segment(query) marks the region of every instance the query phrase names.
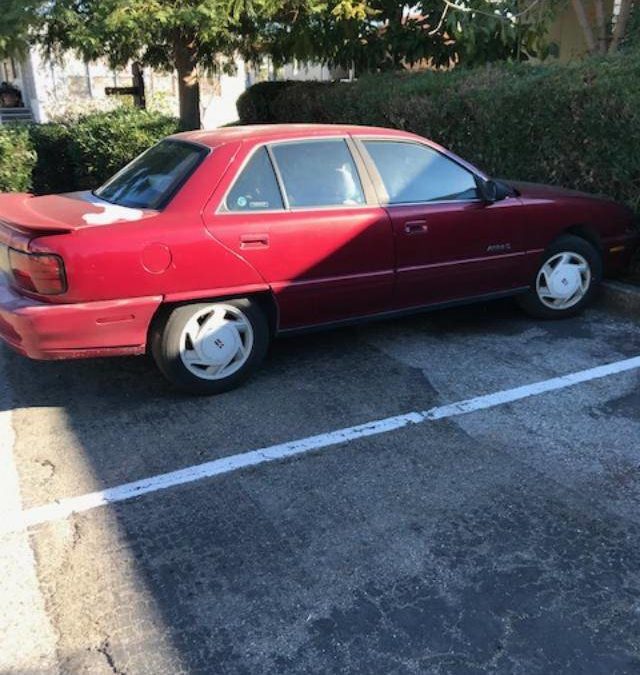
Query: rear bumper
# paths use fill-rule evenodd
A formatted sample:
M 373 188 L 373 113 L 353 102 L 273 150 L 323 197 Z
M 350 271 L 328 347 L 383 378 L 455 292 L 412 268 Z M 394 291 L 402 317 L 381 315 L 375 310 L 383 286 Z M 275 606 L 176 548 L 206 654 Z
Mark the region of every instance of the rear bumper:
M 0 339 L 21 354 L 34 359 L 62 359 L 139 354 L 145 352 L 149 323 L 162 300 L 161 296 L 71 304 L 49 304 L 26 298 L 13 292 L 0 277 Z

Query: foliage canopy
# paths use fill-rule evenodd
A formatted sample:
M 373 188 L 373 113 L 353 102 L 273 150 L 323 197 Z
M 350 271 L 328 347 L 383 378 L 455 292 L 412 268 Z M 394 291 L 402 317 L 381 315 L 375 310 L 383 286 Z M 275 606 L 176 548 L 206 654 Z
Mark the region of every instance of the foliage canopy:
M 52 55 L 71 49 L 88 61 L 105 56 L 114 67 L 132 61 L 178 71 L 181 117 L 184 128 L 200 126 L 198 72 L 205 68 L 232 68 L 235 53 L 255 62 L 268 54 L 279 65 L 294 58 L 354 68 L 357 73 L 402 69 L 416 64 L 441 66 L 455 63 L 472 64 L 509 58 L 518 60 L 543 53 L 545 26 L 552 0 L 504 0 L 497 4 L 489 0 L 466 0 L 460 9 L 450 0 L 419 0 L 410 7 L 400 0 L 1 0 L 4 21 L 0 30 L 0 53 L 14 53 L 23 48 L 28 39 L 42 43 Z M 523 8 L 523 1 L 531 3 Z

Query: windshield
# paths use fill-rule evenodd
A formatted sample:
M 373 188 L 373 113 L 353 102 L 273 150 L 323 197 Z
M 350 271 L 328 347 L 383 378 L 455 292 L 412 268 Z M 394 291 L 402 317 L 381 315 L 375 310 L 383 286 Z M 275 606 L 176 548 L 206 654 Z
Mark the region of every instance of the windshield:
M 201 146 L 181 141 L 165 140 L 152 147 L 134 160 L 94 192 L 97 197 L 117 205 L 136 208 L 161 209 L 166 205 L 207 154 L 207 149 Z

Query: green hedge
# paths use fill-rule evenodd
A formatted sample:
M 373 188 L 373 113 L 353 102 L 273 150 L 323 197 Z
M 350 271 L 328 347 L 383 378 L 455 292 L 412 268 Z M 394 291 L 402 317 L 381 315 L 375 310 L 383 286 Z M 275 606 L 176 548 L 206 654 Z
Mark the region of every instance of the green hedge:
M 20 126 L 8 125 L 0 127 L 0 192 L 9 191 L 26 191 L 30 189 L 32 184 L 32 174 L 36 161 L 36 154 L 33 148 L 28 129 Z
M 125 108 L 115 112 L 95 114 L 80 118 L 70 129 L 69 155 L 74 174 L 75 183 L 78 189 L 92 188 L 99 185 L 139 154 L 164 137 L 179 131 L 179 120 L 155 113 Z
M 72 137 L 71 124 L 52 124 L 32 125 L 29 130 L 33 145 L 36 149 L 37 158 L 32 175 L 32 189 L 39 194 L 59 193 L 76 189 L 74 170 L 69 151 Z
M 458 69 L 451 71 L 366 76 L 354 83 L 288 83 L 285 87 L 264 83 L 249 90 L 239 108 L 241 122 L 317 122 L 371 124 L 410 130 L 433 139 L 456 152 L 494 176 L 553 183 L 593 192 L 608 194 L 640 211 L 640 53 L 588 60 L 568 65 L 501 64 L 472 70 Z M 261 121 L 245 112 L 265 110 L 269 111 Z
M 271 107 L 277 96 L 295 83 L 292 81 L 268 81 L 255 84 L 238 98 L 236 106 L 238 111 L 239 117 L 243 124 L 255 124 L 272 123 L 277 121 L 276 115 Z
M 22 191 L 31 189 L 38 194 L 62 192 L 92 188 L 97 186 L 143 151 L 164 137 L 180 130 L 178 120 L 155 113 L 128 108 L 123 108 L 112 112 L 91 114 L 66 122 L 24 126 L 10 125 L 0 126 L 0 191 Z

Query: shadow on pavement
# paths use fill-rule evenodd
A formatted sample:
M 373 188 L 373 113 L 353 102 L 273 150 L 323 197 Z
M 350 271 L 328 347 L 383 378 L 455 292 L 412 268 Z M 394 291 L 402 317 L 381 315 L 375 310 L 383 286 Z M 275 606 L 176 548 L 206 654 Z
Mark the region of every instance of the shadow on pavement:
M 99 672 L 98 666 L 122 673 L 400 673 L 563 672 L 626 673 L 640 667 L 636 638 L 640 631 L 636 592 L 640 578 L 640 532 L 635 524 L 620 525 L 605 514 L 591 513 L 579 495 L 574 495 L 502 453 L 473 440 L 453 423 L 445 422 L 369 439 L 304 459 L 183 487 L 74 517 L 69 524 L 47 525 L 33 535 L 41 581 L 60 636 L 60 659 L 66 672 Z M 18 436 L 17 452 L 26 507 L 236 453 L 442 403 L 422 372 L 389 358 L 367 342 L 367 327 L 279 340 L 259 374 L 242 389 L 216 398 L 192 398 L 173 392 L 146 358 L 35 364 L 10 354 L 5 358 Z M 454 332 L 517 335 L 532 325 L 507 302 L 405 319 L 393 325 L 446 340 Z M 562 339 L 562 331 L 589 330 L 578 321 L 551 330 L 549 340 Z M 36 470 L 45 460 L 51 464 L 45 474 Z

